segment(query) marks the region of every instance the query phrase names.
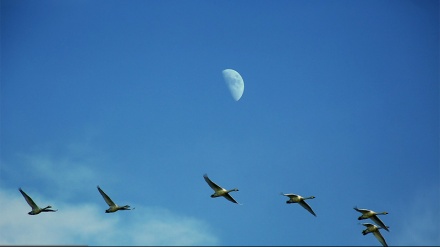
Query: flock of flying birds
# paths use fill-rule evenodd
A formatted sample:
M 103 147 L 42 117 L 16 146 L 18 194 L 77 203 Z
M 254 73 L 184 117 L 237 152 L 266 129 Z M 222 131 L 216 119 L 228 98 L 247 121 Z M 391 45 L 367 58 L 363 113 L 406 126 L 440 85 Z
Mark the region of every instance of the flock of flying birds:
M 385 212 L 378 213 L 368 209 L 360 209 L 354 206 L 354 209 L 362 214 L 357 220 L 372 219 L 377 225 L 369 223 L 362 223 L 367 228 L 361 232 L 364 236 L 372 232 L 383 246 L 388 246 L 379 229 L 383 229 L 387 231 L 389 227 L 384 224 L 378 216 L 379 215 L 385 215 L 389 213 Z M 238 191 L 240 191 L 236 188 L 227 190 L 213 182 L 208 176 L 207 174 L 204 174 L 204 179 L 215 192 L 210 196 L 213 198 L 222 197 L 234 203 L 241 205 L 228 193 Z M 289 197 L 289 199 L 285 202 L 289 204 L 293 203 L 297 203 L 307 210 L 309 212 L 316 217 L 316 214 L 305 200 L 314 199 L 315 196 L 305 197 L 295 194 L 287 194 L 281 193 L 281 195 Z M 113 213 L 119 210 L 135 210 L 128 205 L 118 206 L 98 185 L 97 187 L 99 192 L 109 207 L 104 213 Z M 33 209 L 27 214 L 32 215 L 36 215 L 42 212 L 57 212 L 50 205 L 41 209 L 20 187 L 19 190 L 29 205 Z

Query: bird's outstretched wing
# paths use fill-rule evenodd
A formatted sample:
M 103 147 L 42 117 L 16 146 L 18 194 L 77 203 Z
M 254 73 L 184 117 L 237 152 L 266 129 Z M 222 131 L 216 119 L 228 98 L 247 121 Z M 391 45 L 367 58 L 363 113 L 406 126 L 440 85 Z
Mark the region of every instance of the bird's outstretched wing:
M 355 210 L 363 214 L 366 213 L 371 212 L 371 210 L 365 209 L 360 209 L 356 207 L 354 207 Z
M 226 193 L 225 195 L 224 193 L 224 197 L 228 200 L 234 203 L 239 204 L 231 195 L 228 194 L 230 193 Z
M 33 210 L 39 209 L 39 208 L 33 200 L 20 188 L 19 189 L 19 190 L 29 205 Z
M 207 174 L 203 174 L 205 175 L 203 176 L 205 180 L 211 188 L 215 191 L 224 190 L 224 189 L 209 179 L 209 178 Z
M 303 200 L 299 202 L 299 204 L 313 215 L 316 217 L 316 215 L 312 209 L 308 204 L 308 203 Z
M 290 198 L 296 198 L 300 196 L 295 194 L 289 193 L 285 193 L 287 194 L 282 193 L 280 194 L 286 196 Z
M 116 205 L 104 191 L 98 186 L 97 187 L 97 188 L 100 193 L 104 199 L 106 203 L 110 206 L 114 206 Z
M 369 223 L 363 223 L 361 224 L 368 228 L 368 227 L 375 226 L 373 224 Z
M 383 222 L 377 215 L 373 215 L 375 216 L 370 217 L 374 222 L 384 229 L 384 230 L 389 231 L 388 228 Z
M 388 246 L 385 240 L 379 231 L 379 230 L 373 232 L 374 235 L 382 245 L 386 247 Z

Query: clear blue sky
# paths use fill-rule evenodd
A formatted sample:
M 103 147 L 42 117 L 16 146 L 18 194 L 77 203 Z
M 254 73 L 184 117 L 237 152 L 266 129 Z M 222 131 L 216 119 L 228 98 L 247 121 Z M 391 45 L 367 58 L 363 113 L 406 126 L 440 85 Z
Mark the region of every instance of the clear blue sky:
M 107 1 L 41 1 L 1 0 L 1 101 L 0 244 L 173 245 L 381 245 L 372 235 L 363 236 L 354 206 L 388 212 L 382 219 L 391 229 L 383 234 L 389 245 L 440 245 L 439 92 L 439 1 Z M 223 80 L 222 71 L 228 68 L 238 71 L 244 79 L 245 89 L 241 100 L 234 102 Z M 232 194 L 241 206 L 221 198 L 209 198 L 213 192 L 203 179 L 204 173 L 221 186 L 241 190 Z M 20 186 L 41 206 L 52 205 L 59 212 L 28 216 L 30 209 L 18 191 Z M 317 197 L 308 202 L 316 213 L 316 218 L 296 204 L 286 204 L 281 192 Z M 97 184 L 118 204 L 129 204 L 137 210 L 104 214 L 107 206 L 97 190 Z

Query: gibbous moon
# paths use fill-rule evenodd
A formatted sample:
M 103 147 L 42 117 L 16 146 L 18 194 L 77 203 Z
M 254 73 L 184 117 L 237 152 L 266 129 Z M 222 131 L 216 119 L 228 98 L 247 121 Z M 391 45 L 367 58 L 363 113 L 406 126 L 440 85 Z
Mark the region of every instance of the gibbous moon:
M 234 100 L 237 101 L 241 98 L 244 90 L 244 82 L 240 74 L 236 71 L 232 69 L 226 69 L 222 71 L 222 72 L 224 79 Z

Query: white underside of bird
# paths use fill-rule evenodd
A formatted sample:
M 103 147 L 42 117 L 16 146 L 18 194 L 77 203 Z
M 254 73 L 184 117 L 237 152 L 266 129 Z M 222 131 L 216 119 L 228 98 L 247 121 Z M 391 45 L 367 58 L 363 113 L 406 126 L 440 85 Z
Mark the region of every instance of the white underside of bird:
M 359 219 L 357 220 L 370 219 L 374 221 L 374 222 L 382 228 L 387 231 L 389 231 L 389 229 L 388 228 L 378 216 L 379 215 L 384 215 L 389 213 L 385 212 L 378 213 L 374 211 L 367 209 L 360 209 L 356 207 L 354 207 L 355 210 L 363 214 L 357 218 Z
M 219 197 L 223 197 L 232 202 L 237 204 L 241 205 L 243 205 L 239 203 L 228 193 L 232 192 L 237 191 L 240 191 L 236 188 L 229 190 L 227 190 L 218 185 L 212 181 L 211 181 L 207 175 L 208 174 L 204 174 L 204 178 L 205 180 L 208 184 L 214 191 L 214 192 L 211 196 L 212 198 Z
M 366 229 L 362 231 L 363 236 L 364 235 L 366 235 L 369 233 L 373 233 L 373 234 L 382 245 L 386 247 L 387 246 L 388 246 L 385 240 L 379 230 L 380 229 L 385 229 L 383 228 L 370 223 L 363 223 L 364 226 L 367 227 Z
M 55 212 L 59 210 L 54 210 L 50 208 L 52 208 L 50 205 L 46 207 L 42 208 L 38 207 L 38 205 L 33 201 L 31 197 L 26 194 L 20 187 L 19 190 L 25 199 L 28 204 L 32 209 L 33 210 L 27 213 L 30 215 L 36 215 L 42 212 Z
M 312 196 L 308 197 L 303 197 L 299 195 L 290 193 L 284 194 L 285 193 L 281 193 L 281 195 L 289 197 L 289 200 L 285 202 L 288 203 L 297 203 L 300 205 L 308 211 L 313 215 L 316 216 L 315 212 L 312 209 L 305 200 L 309 199 L 313 199 L 316 197 Z
M 121 206 L 119 206 L 111 200 L 109 196 L 98 186 L 97 187 L 97 188 L 100 193 L 109 207 L 105 212 L 107 213 L 111 213 L 115 212 L 119 210 L 133 210 L 136 208 L 131 209 L 129 205 Z

